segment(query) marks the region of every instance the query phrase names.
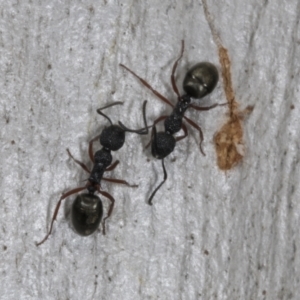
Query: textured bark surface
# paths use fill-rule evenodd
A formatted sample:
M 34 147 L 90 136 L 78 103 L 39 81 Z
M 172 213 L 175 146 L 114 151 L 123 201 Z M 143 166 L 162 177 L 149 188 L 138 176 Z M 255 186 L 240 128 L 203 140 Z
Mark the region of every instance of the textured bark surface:
M 163 176 L 161 163 L 151 157 L 149 149 L 144 150 L 149 138 L 127 133 L 124 148 L 111 154 L 121 163 L 105 177 L 121 178 L 139 186 L 135 189 L 103 181 L 102 189 L 110 193 L 116 200 L 113 214 L 106 224 L 106 237 L 99 232 L 89 237 L 78 236 L 70 226 L 70 206 L 75 197 L 66 200 L 60 211 L 51 238 L 39 247 L 34 246 L 46 233 L 56 204 L 62 193 L 72 188 L 84 185 L 87 174 L 66 154 L 66 148 L 89 167 L 88 142 L 100 133 L 108 121 L 96 113 L 96 109 L 114 101 L 124 101 L 123 106 L 114 106 L 105 111 L 115 124 L 119 120 L 132 129 L 143 126 L 142 103 L 148 99 L 147 116 L 149 124 L 159 117 L 172 111 L 118 64 L 127 65 L 175 104 L 176 98 L 170 80 L 172 65 L 179 55 L 182 38 L 185 42 L 185 51 L 179 64 L 176 78 L 180 93 L 185 71 L 199 61 L 211 61 L 221 73 L 218 50 L 205 17 L 201 1 L 88 1 L 2 1 L 0 27 L 0 115 L 1 133 L 0 208 L 1 298 L 6 299 L 225 299 L 298 299 L 300 292 L 299 224 L 300 218 L 299 83 L 300 64 L 299 29 L 300 1 L 228 1 L 206 0 L 217 32 L 230 57 L 232 86 L 240 111 L 254 105 L 252 113 L 242 121 L 245 155 L 240 163 L 225 172 L 218 168 L 214 142 L 215 133 L 228 121 L 228 107 L 222 106 L 206 112 L 188 111 L 186 115 L 202 128 L 204 136 L 202 146 L 207 156 L 200 153 L 198 132 L 188 125 L 189 136 L 178 143 L 174 151 L 165 161 L 168 178 L 153 200 L 153 207 L 145 203 Z M 227 101 L 221 81 L 211 95 L 193 104 L 206 106 Z M 106 214 L 109 202 L 101 196 Z M 94 151 L 101 147 L 96 142 Z

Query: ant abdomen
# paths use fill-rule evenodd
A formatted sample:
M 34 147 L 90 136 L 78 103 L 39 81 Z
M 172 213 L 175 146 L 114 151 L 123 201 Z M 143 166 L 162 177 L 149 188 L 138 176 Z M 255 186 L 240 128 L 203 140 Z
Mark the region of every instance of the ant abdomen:
M 99 225 L 102 219 L 103 213 L 103 208 L 101 199 L 96 195 L 84 193 L 77 196 L 72 206 L 72 223 L 74 228 L 77 233 L 83 236 L 87 236 L 95 232 Z
M 153 157 L 157 158 L 158 159 L 162 159 L 169 155 L 174 150 L 176 143 L 176 142 L 175 138 L 171 135 L 165 132 L 157 132 L 159 133 L 155 133 L 155 137 L 151 145 L 151 148 Z
M 192 67 L 186 74 L 183 83 L 183 88 L 186 93 L 191 97 L 199 99 L 203 97 L 212 92 L 216 85 L 219 77 L 217 68 L 211 63 L 207 62 L 201 62 Z

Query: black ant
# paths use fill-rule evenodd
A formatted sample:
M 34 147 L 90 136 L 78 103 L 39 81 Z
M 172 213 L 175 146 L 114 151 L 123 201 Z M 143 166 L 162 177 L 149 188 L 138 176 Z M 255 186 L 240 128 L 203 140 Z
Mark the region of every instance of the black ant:
M 207 107 L 201 107 L 191 104 L 192 98 L 200 99 L 212 92 L 218 81 L 218 72 L 215 66 L 208 62 L 201 62 L 192 67 L 186 74 L 183 83 L 183 88 L 186 94 L 180 95 L 175 80 L 175 73 L 178 63 L 183 56 L 184 48 L 184 41 L 182 41 L 181 53 L 179 57 L 175 62 L 172 69 L 171 80 L 172 87 L 177 96 L 178 101 L 175 105 L 169 100 L 154 89 L 143 79 L 127 67 L 122 64 L 119 65 L 124 68 L 137 78 L 146 87 L 161 100 L 172 107 L 173 110 L 170 116 L 165 115 L 158 118 L 154 121 L 151 135 L 151 139 L 146 148 L 151 144 L 152 155 L 156 158 L 162 160 L 162 166 L 164 174 L 164 179 L 152 193 L 148 201 L 148 205 L 152 205 L 152 199 L 161 186 L 163 185 L 167 178 L 167 174 L 164 163 L 164 158 L 170 154 L 174 150 L 176 142 L 181 140 L 188 135 L 187 126 L 183 123 L 183 119 L 198 131 L 200 136 L 200 150 L 204 156 L 205 154 L 202 148 L 203 136 L 201 128 L 193 121 L 185 116 L 184 115 L 188 108 L 192 108 L 199 111 L 207 111 L 219 105 L 218 103 Z M 165 131 L 161 132 L 157 132 L 155 125 L 159 122 L 164 120 Z M 184 134 L 175 138 L 173 135 L 181 130 L 183 129 Z
M 137 130 L 133 130 L 126 128 L 120 121 L 118 125 L 113 125 L 109 117 L 102 112 L 102 110 L 115 105 L 123 104 L 123 102 L 117 102 L 108 105 L 97 110 L 97 112 L 108 120 L 111 125 L 104 128 L 101 134 L 92 139 L 89 143 L 89 147 L 88 151 L 90 159 L 94 163 L 92 171 L 83 163 L 75 159 L 68 149 L 67 150 L 68 155 L 88 173 L 90 174 L 86 184 L 84 187 L 78 187 L 67 192 L 62 195 L 57 204 L 53 215 L 49 232 L 41 242 L 37 243 L 38 246 L 44 243 L 48 238 L 52 231 L 53 225 L 58 213 L 61 204 L 63 200 L 72 195 L 87 189 L 87 193 L 79 194 L 76 198 L 72 206 L 72 223 L 74 228 L 77 233 L 83 236 L 87 236 L 96 231 L 102 219 L 103 213 L 103 208 L 101 199 L 94 194 L 97 192 L 110 200 L 111 203 L 107 215 L 103 221 L 103 234 L 105 234 L 105 221 L 111 216 L 113 209 L 115 200 L 110 194 L 99 189 L 101 188 L 100 182 L 103 180 L 114 183 L 123 184 L 132 187 L 137 187 L 137 185 L 131 185 L 125 180 L 103 177 L 104 172 L 111 171 L 120 163 L 117 159 L 112 165 L 112 158 L 111 151 L 117 151 L 122 147 L 125 141 L 125 132 L 133 132 L 139 134 L 147 134 L 148 132 L 145 113 L 146 105 L 146 100 L 143 104 L 143 115 L 145 126 L 145 128 Z M 100 144 L 104 147 L 93 154 L 93 143 L 100 138 Z

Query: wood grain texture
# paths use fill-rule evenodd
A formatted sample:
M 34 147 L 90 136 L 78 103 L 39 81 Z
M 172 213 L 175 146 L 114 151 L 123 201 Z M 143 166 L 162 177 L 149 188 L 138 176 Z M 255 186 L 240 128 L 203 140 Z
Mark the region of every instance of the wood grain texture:
M 107 224 L 106 237 L 99 233 L 87 238 L 76 235 L 70 227 L 68 211 L 73 198 L 67 201 L 60 212 L 51 237 L 40 249 L 34 245 L 46 234 L 55 205 L 63 192 L 83 184 L 87 174 L 69 159 L 65 149 L 69 148 L 76 158 L 88 164 L 88 141 L 99 133 L 108 122 L 96 113 L 96 109 L 114 101 L 124 101 L 124 106 L 108 108 L 107 113 L 113 122 L 121 121 L 133 129 L 142 124 L 141 106 L 144 100 L 148 100 L 147 115 L 150 123 L 159 116 L 170 113 L 170 109 L 118 66 L 122 63 L 134 70 L 170 100 L 177 101 L 170 84 L 172 64 L 180 52 L 181 40 L 185 40 L 185 52 L 178 68 L 177 82 L 181 92 L 181 83 L 187 69 L 199 61 L 211 61 L 220 69 L 218 51 L 205 18 L 201 1 L 88 1 L 2 1 L 0 27 L 0 115 L 1 132 L 0 181 L 0 242 L 1 298 L 6 299 L 216 299 L 296 299 L 300 293 L 299 228 L 300 215 L 299 120 L 299 17 L 300 7 L 297 1 L 227 1 L 207 0 L 217 32 L 230 56 L 232 83 L 240 110 L 254 104 L 254 110 L 244 123 L 244 137 L 247 149 L 241 164 L 229 171 L 219 171 L 213 141 L 214 135 L 227 119 L 225 107 L 219 107 L 207 112 L 189 111 L 187 115 L 203 129 L 205 157 L 199 152 L 199 135 L 191 129 L 188 137 L 180 142 L 171 156 L 165 161 L 168 174 L 168 181 L 157 194 L 152 208 L 145 203 L 162 176 L 160 162 L 153 159 L 145 148 L 148 138 L 127 134 L 126 145 L 112 156 L 121 162 L 112 174 L 140 187 L 136 189 L 105 183 L 103 188 L 116 199 L 114 212 Z M 203 106 L 227 101 L 220 82 L 215 91 L 203 101 Z M 109 206 L 104 200 L 104 210 Z

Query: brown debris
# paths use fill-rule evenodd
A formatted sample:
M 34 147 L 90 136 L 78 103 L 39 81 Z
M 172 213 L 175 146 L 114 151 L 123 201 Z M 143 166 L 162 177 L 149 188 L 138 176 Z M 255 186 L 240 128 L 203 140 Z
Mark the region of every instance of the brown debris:
M 215 145 L 217 154 L 217 161 L 218 165 L 221 170 L 228 170 L 230 169 L 241 161 L 244 155 L 243 130 L 241 120 L 243 118 L 242 114 L 238 111 L 238 103 L 236 102 L 232 84 L 230 68 L 230 61 L 227 49 L 220 47 L 219 50 L 219 60 L 221 65 L 222 73 L 223 84 L 226 97 L 228 103 L 229 111 L 229 119 L 215 135 L 214 140 Z
M 244 147 L 242 119 L 243 121 L 244 116 L 252 111 L 253 107 L 249 106 L 243 111 L 239 111 L 238 107 L 239 105 L 235 99 L 235 96 L 232 84 L 230 65 L 231 65 L 227 49 L 222 46 L 221 41 L 212 23 L 212 18 L 209 13 L 207 6 L 206 0 L 202 0 L 204 9 L 204 12 L 212 33 L 215 42 L 218 48 L 219 54 L 219 60 L 221 67 L 221 74 L 223 82 L 223 86 L 227 101 L 229 110 L 229 119 L 215 135 L 214 139 L 217 155 L 217 164 L 221 170 L 229 170 L 239 163 L 243 157 L 245 152 Z
M 214 140 L 215 145 L 217 154 L 217 161 L 218 165 L 221 170 L 229 170 L 235 165 L 242 159 L 244 155 L 243 134 L 242 126 L 239 118 L 230 118 L 215 135 Z

